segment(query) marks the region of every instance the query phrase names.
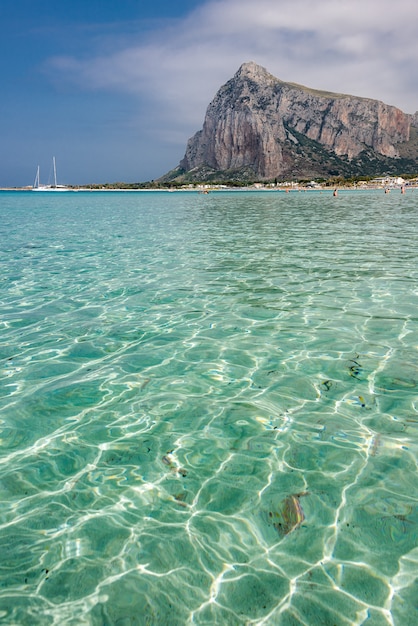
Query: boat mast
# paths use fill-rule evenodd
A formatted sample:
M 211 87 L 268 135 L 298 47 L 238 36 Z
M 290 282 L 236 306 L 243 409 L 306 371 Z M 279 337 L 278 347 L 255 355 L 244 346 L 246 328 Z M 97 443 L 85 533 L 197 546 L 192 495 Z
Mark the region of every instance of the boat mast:
M 40 167 L 38 164 L 37 169 L 37 171 L 33 187 L 35 188 L 39 187 L 40 183 Z
M 55 189 L 57 186 L 56 166 L 55 155 L 53 158 L 53 166 L 54 184 Z

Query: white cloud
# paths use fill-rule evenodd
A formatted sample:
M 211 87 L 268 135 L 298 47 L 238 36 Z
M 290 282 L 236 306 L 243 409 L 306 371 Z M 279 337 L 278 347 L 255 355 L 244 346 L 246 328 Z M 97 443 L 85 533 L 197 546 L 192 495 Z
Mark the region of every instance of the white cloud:
M 408 112 L 418 110 L 418 89 L 413 72 L 418 58 L 418 40 L 415 33 L 415 26 L 418 20 L 418 6 L 408 0 L 398 0 L 396 4 L 388 0 L 256 0 L 208 0 L 186 17 L 151 33 L 112 52 L 86 59 L 66 58 L 51 59 L 49 65 L 59 72 L 61 82 L 66 77 L 85 87 L 129 93 L 142 101 L 142 108 L 149 106 L 156 128 L 176 142 L 183 133 L 184 140 L 202 125 L 205 109 L 219 87 L 234 74 L 242 62 L 253 60 L 263 65 L 274 75 L 284 80 L 301 83 L 315 88 L 375 98 L 397 106 Z

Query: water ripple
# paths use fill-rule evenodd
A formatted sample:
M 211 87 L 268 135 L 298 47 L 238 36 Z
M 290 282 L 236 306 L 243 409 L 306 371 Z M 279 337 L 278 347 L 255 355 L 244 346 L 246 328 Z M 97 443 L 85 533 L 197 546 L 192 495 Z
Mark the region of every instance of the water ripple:
M 413 194 L 340 193 L 337 201 L 328 193 L 215 193 L 208 195 L 155 193 L 73 194 L 59 198 L 7 193 L 1 209 L 8 245 L 1 250 L 0 441 L 0 542 L 3 558 L 0 567 L 0 622 L 7 624 L 100 626 L 107 624 L 350 625 L 411 626 L 417 622 L 416 593 L 418 504 L 416 495 L 418 438 L 417 391 L 418 316 L 416 211 Z

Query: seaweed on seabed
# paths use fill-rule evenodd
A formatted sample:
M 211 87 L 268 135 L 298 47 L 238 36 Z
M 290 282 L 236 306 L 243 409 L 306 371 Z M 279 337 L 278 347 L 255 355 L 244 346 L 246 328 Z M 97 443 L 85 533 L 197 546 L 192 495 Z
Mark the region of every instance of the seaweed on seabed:
M 301 497 L 309 495 L 307 491 L 295 494 L 291 494 L 282 500 L 277 511 L 269 511 L 268 514 L 269 521 L 279 534 L 281 536 L 286 536 L 298 528 L 305 519 L 305 515 L 300 500 Z
M 362 367 L 360 363 L 358 362 L 359 356 L 360 355 L 356 354 L 355 358 L 350 360 L 349 362 L 349 366 L 350 376 L 358 379 L 359 378 L 362 371 Z

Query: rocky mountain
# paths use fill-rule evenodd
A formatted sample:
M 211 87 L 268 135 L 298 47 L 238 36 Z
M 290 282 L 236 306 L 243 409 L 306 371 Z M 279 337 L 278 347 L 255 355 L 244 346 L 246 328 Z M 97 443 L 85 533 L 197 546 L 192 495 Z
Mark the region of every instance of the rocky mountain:
M 233 78 L 220 88 L 207 110 L 203 126 L 188 142 L 185 155 L 178 167 L 160 179 L 184 181 L 223 180 L 279 180 L 287 178 L 345 176 L 386 173 L 412 173 L 418 171 L 418 113 L 411 115 L 377 100 L 321 91 L 279 80 L 254 62 L 243 64 Z

